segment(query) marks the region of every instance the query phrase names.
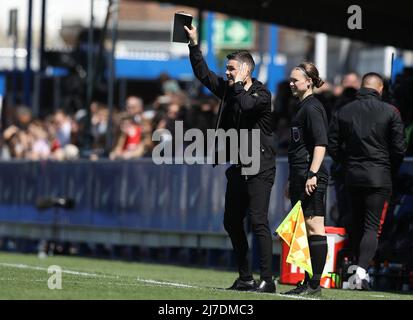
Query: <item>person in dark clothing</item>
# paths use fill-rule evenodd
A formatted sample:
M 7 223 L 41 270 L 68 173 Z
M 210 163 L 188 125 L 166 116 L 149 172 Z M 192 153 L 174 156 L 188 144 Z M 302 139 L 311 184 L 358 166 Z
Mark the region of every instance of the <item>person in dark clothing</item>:
M 301 200 L 307 230 L 313 274 L 311 279 L 306 271 L 305 280 L 296 287 L 285 294 L 308 295 L 316 295 L 321 294 L 320 282 L 327 255 L 327 239 L 325 235 L 324 221 L 325 213 L 325 197 L 328 181 L 328 170 L 323 162 L 328 142 L 327 134 L 328 124 L 327 116 L 323 106 L 313 93 L 313 88 L 322 86 L 324 82 L 320 79 L 318 71 L 314 64 L 307 62 L 303 62 L 292 70 L 290 77 L 290 87 L 294 96 L 299 98 L 299 109 L 291 123 L 291 138 L 288 152 L 289 172 L 289 183 L 286 190 L 286 194 L 291 200 L 292 207 Z
M 403 124 L 398 110 L 393 106 L 380 100 L 383 89 L 383 78 L 377 73 L 367 73 L 362 80 L 362 87 L 358 92 L 356 100 L 342 107 L 334 116 L 330 125 L 328 151 L 332 158 L 343 165 L 345 169 L 345 182 L 352 210 L 352 227 L 350 231 L 350 242 L 355 260 L 358 267 L 356 271 L 357 289 L 369 289 L 369 278 L 366 272 L 370 261 L 374 258 L 382 225 L 384 221 L 392 188 L 392 177 L 398 170 L 402 162 L 406 149 Z
M 224 227 L 230 236 L 238 267 L 239 277 L 229 289 L 272 293 L 276 291 L 275 284 L 273 280 L 272 255 L 272 237 L 268 220 L 268 210 L 271 191 L 275 177 L 275 153 L 272 143 L 272 127 L 274 122 L 271 110 L 271 94 L 262 83 L 250 77 L 255 65 L 251 55 L 245 51 L 239 51 L 227 56 L 228 61 L 226 67 L 226 80 L 210 71 L 199 48 L 197 30 L 193 25 L 191 29 L 184 27 L 190 39 L 189 47 L 190 59 L 195 76 L 215 95 L 222 100 L 215 129 L 234 130 L 247 129 L 249 134 L 253 129 L 259 130 L 260 136 L 259 154 L 258 158 L 259 168 L 257 174 L 243 175 L 243 168 L 245 164 L 232 165 L 226 170 L 227 184 L 225 199 Z M 251 224 L 252 230 L 258 240 L 260 257 L 260 283 L 254 281 L 248 257 L 249 248 L 246 233 L 244 227 L 244 219 L 247 213 Z M 250 138 L 248 140 L 248 151 L 252 147 Z M 240 157 L 240 149 L 237 156 Z
M 334 187 L 338 212 L 338 216 L 335 222 L 338 226 L 342 226 L 347 229 L 349 228 L 351 217 L 350 207 L 348 203 L 345 188 L 345 174 L 343 166 L 339 163 L 333 162 L 330 168 L 330 177 L 334 184 Z M 344 87 L 342 93 L 337 99 L 334 105 L 334 110 L 333 114 L 339 110 L 343 106 L 355 100 L 357 93 L 360 88 L 359 85 L 357 89 L 351 86 L 349 87 Z M 359 83 L 358 77 L 355 73 L 351 73 L 346 75 L 343 81 L 343 86 L 347 83 L 346 79 L 350 78 L 356 78 L 348 84 L 355 86 Z

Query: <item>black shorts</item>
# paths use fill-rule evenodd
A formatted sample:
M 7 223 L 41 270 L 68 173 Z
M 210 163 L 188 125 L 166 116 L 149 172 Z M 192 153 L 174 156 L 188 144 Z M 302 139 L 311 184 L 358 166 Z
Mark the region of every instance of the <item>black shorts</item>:
M 319 216 L 325 217 L 326 213 L 325 200 L 325 196 L 327 188 L 328 183 L 328 179 L 324 177 L 319 177 L 317 180 L 317 187 L 313 193 L 309 197 L 305 192 L 306 174 L 299 175 L 290 176 L 290 180 L 289 191 L 292 207 L 297 203 L 297 201 L 301 200 L 304 217 Z

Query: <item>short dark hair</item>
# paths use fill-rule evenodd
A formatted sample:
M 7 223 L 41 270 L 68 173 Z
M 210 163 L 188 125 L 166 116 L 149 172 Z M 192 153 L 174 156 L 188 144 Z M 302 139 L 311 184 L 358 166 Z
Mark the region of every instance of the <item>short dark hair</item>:
M 362 78 L 362 85 L 363 87 L 366 83 L 367 82 L 373 78 L 379 79 L 380 80 L 382 84 L 384 84 L 384 80 L 382 76 L 379 74 L 375 72 L 371 72 L 364 74 Z
M 226 58 L 229 60 L 235 60 L 242 63 L 246 63 L 249 67 L 250 68 L 250 72 L 252 73 L 255 67 L 255 63 L 251 55 L 248 51 L 244 50 L 239 50 L 241 51 L 236 51 L 232 53 L 228 54 Z

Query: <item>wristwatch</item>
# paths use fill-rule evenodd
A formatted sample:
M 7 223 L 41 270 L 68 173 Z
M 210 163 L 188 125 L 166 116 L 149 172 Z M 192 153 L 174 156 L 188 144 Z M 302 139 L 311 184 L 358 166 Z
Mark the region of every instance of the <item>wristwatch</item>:
M 307 179 L 310 179 L 314 177 L 314 176 L 317 177 L 317 173 L 313 172 L 314 171 L 309 170 L 307 175 Z
M 237 81 L 236 84 L 241 84 L 239 85 L 244 86 L 244 82 L 242 81 Z

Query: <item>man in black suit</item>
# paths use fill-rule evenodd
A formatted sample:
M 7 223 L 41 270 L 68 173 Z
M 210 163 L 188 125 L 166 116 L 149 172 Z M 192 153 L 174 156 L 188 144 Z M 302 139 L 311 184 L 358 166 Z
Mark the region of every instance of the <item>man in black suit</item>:
M 260 146 L 252 145 L 252 139 L 248 139 L 248 145 L 241 145 L 237 153 L 238 160 L 242 158 L 241 152 L 243 147 L 251 151 L 254 147 L 259 148 L 257 161 L 259 166 L 257 172 L 251 173 L 246 172 L 247 165 L 238 163 L 229 167 L 226 172 L 227 185 L 225 200 L 224 226 L 231 239 L 238 266 L 239 277 L 229 289 L 262 292 L 276 292 L 275 285 L 273 280 L 272 257 L 272 238 L 268 220 L 268 210 L 271 191 L 275 177 L 275 150 L 273 146 L 273 126 L 274 122 L 271 110 L 271 94 L 262 83 L 251 77 L 255 64 L 251 54 L 246 51 L 237 51 L 227 56 L 226 73 L 226 80 L 209 70 L 200 50 L 196 27 L 185 28 L 190 40 L 189 47 L 189 56 L 195 76 L 214 94 L 222 100 L 215 129 L 235 129 L 239 134 L 241 129 L 246 129 L 250 138 L 254 129 L 259 133 Z M 247 213 L 250 220 L 253 232 L 258 240 L 260 256 L 260 283 L 255 282 L 248 259 L 248 252 L 249 248 L 246 233 L 244 227 L 244 219 Z

